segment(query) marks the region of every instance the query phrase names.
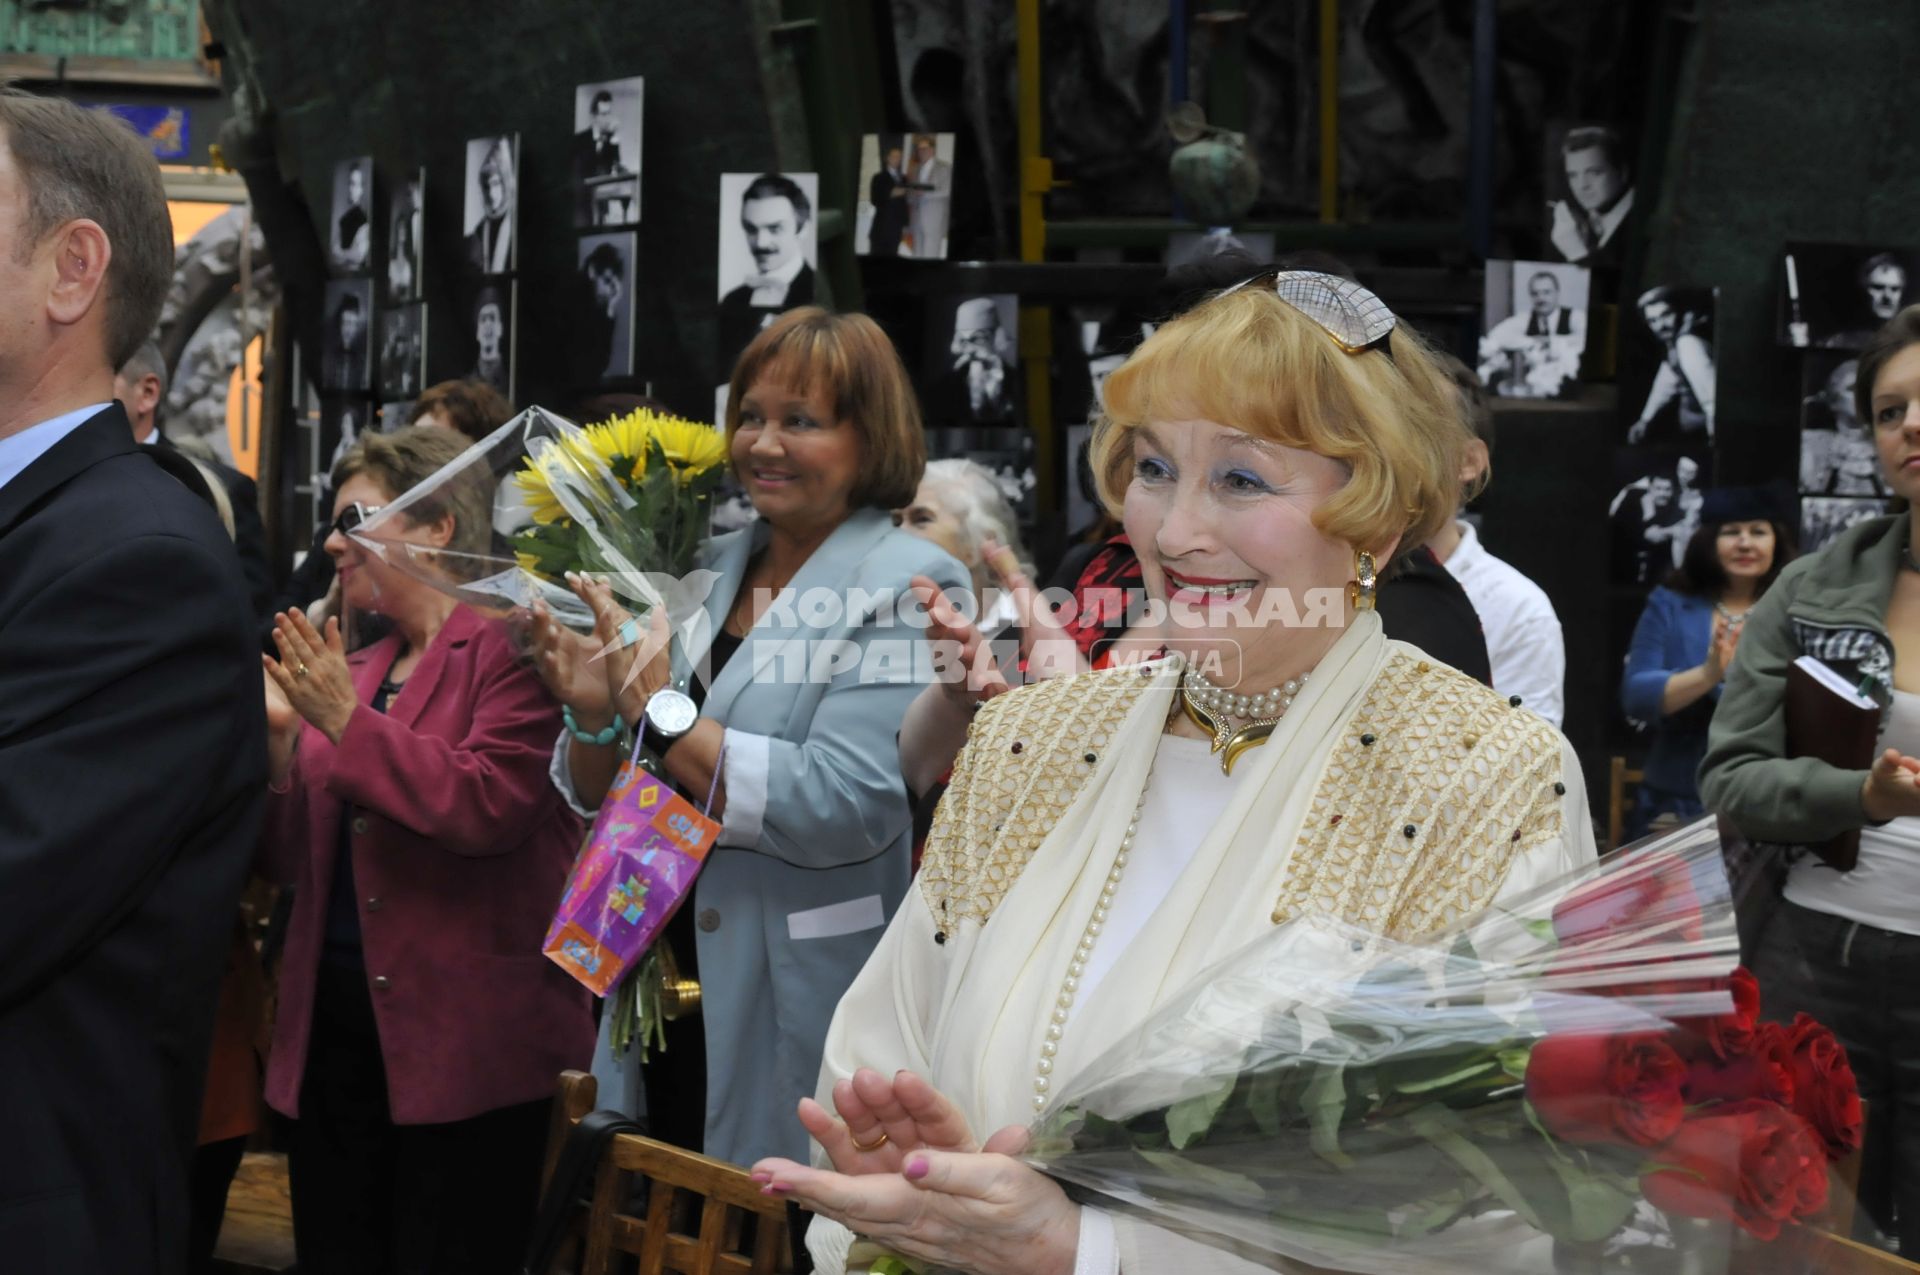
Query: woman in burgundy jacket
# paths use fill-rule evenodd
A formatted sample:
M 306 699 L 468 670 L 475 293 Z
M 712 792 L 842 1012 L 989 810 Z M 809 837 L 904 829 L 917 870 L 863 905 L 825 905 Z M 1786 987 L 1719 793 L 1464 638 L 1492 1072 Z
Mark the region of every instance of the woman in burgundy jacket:
M 455 457 L 467 441 L 450 431 L 419 426 L 363 439 L 334 469 L 335 525 L 327 540 L 348 606 L 388 617 L 392 634 L 346 654 L 334 619 L 319 634 L 298 610 L 275 619 L 280 658 L 265 661 L 273 795 L 263 844 L 272 875 L 297 890 L 280 975 L 280 1001 L 266 1085 L 268 1104 L 291 1120 L 290 1175 L 298 1261 L 303 1275 L 516 1271 L 531 1226 L 549 1097 L 561 1069 L 587 1065 L 595 1037 L 586 991 L 542 955 L 541 941 L 582 831 L 546 778 L 559 710 L 501 630 L 365 550 L 345 532 Z M 456 550 L 487 542 L 491 492 L 476 487 L 416 505 L 396 536 Z

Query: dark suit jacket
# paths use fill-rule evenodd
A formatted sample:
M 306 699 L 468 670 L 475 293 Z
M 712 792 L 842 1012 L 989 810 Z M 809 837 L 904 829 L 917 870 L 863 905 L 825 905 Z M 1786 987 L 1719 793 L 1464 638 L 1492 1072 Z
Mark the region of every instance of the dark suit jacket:
M 875 210 L 870 229 L 870 256 L 899 256 L 900 242 L 909 220 L 906 199 L 894 197 L 894 191 L 903 183 L 883 167 L 869 182 L 869 201 Z
M 272 570 L 266 555 L 263 524 L 259 513 L 257 489 L 255 481 L 238 470 L 217 461 L 207 462 L 221 480 L 233 512 L 235 528 L 234 543 L 239 556 L 252 610 L 256 620 L 265 623 L 271 615 L 276 592 Z M 154 444 L 177 452 L 178 448 L 162 433 Z
M 0 1022 L 0 1267 L 22 1274 L 175 1275 L 186 1261 L 186 1170 L 200 1111 L 204 1068 L 231 921 L 265 801 L 264 720 L 259 666 L 239 564 L 213 512 L 133 441 L 127 417 L 117 404 L 82 425 L 0 490 Z
M 1480 619 L 1462 586 L 1423 544 L 1402 556 L 1378 584 L 1377 608 L 1387 637 L 1418 646 L 1430 655 L 1481 682 L 1491 686 L 1490 660 Z
M 813 303 L 815 295 L 814 269 L 804 264 L 790 285 L 782 303 L 772 306 L 757 306 L 752 303 L 752 288 L 744 284 L 726 294 L 719 305 L 718 320 L 722 372 L 730 372 L 733 362 L 772 317 L 789 309 Z

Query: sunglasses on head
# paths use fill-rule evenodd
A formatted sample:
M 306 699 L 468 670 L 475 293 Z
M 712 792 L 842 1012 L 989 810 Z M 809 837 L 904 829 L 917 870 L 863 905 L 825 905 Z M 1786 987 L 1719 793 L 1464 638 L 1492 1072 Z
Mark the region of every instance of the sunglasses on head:
M 1269 288 L 1283 301 L 1323 329 L 1346 354 L 1358 354 L 1377 349 L 1392 360 L 1389 338 L 1398 323 L 1396 316 L 1375 294 L 1355 281 L 1319 272 L 1277 269 L 1266 270 L 1227 291 L 1250 287 Z
M 367 505 L 355 500 L 346 506 L 332 522 L 331 529 L 346 537 L 384 507 L 377 505 Z

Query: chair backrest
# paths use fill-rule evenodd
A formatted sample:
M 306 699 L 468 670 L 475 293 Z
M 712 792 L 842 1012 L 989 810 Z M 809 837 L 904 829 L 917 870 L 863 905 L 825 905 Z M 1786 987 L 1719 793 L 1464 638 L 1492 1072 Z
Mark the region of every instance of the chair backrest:
M 765 1197 L 745 1169 L 635 1135 L 616 1136 L 596 1178 L 581 1275 L 614 1275 L 616 1253 L 638 1257 L 637 1275 L 660 1275 L 668 1271 L 689 1275 L 788 1275 L 794 1268 L 785 1202 Z M 644 1217 L 625 1211 L 644 1181 Z
M 1603 850 L 1610 851 L 1619 847 L 1623 835 L 1628 788 L 1643 781 L 1645 771 L 1628 768 L 1625 757 L 1616 755 L 1611 757 L 1609 774 L 1607 842 Z

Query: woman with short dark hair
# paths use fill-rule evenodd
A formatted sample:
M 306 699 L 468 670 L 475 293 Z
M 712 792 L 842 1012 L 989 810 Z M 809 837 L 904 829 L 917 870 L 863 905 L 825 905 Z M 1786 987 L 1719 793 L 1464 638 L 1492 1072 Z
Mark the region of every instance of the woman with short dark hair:
M 1793 530 L 1774 508 L 1767 492 L 1755 489 L 1719 489 L 1706 493 L 1702 522 L 1689 541 L 1681 565 L 1650 594 L 1634 632 L 1621 687 L 1621 705 L 1627 717 L 1651 732 L 1651 746 L 1624 832 L 1628 841 L 1646 834 L 1654 820 L 1684 821 L 1704 813 L 1694 779 L 1706 749 L 1707 729 L 1749 612 L 1794 555 Z
M 940 548 L 893 525 L 891 511 L 913 500 L 926 462 L 920 415 L 906 371 L 886 335 L 866 316 L 805 307 L 780 315 L 741 354 L 730 381 L 726 433 L 733 471 L 760 516 L 746 528 L 710 540 L 697 564 L 717 574 L 695 637 L 627 682 L 628 653 L 588 663 L 603 642 L 569 636 L 543 618 L 535 628 L 543 671 L 572 714 L 555 756 L 554 780 L 581 814 L 592 817 L 614 778 L 626 739 L 698 806 L 711 799 L 722 828 L 688 899 L 661 940 L 701 983 L 700 1018 L 667 1025 L 667 1048 L 645 1072 L 647 1112 L 655 1136 L 742 1164 L 767 1154 L 804 1155 L 808 1136 L 794 1116 L 790 1094 L 813 1085 L 831 1013 L 909 888 L 912 815 L 897 762 L 895 735 L 919 687 L 912 670 L 922 635 L 900 618 L 914 575 L 931 576 L 941 588 L 965 588 L 966 570 Z M 612 1048 L 608 1013 L 596 1066 L 604 1105 L 638 1109 L 640 1068 Z M 647 709 L 665 689 L 695 699 L 700 717 L 668 735 Z M 581 585 L 609 633 L 626 619 L 602 585 Z

